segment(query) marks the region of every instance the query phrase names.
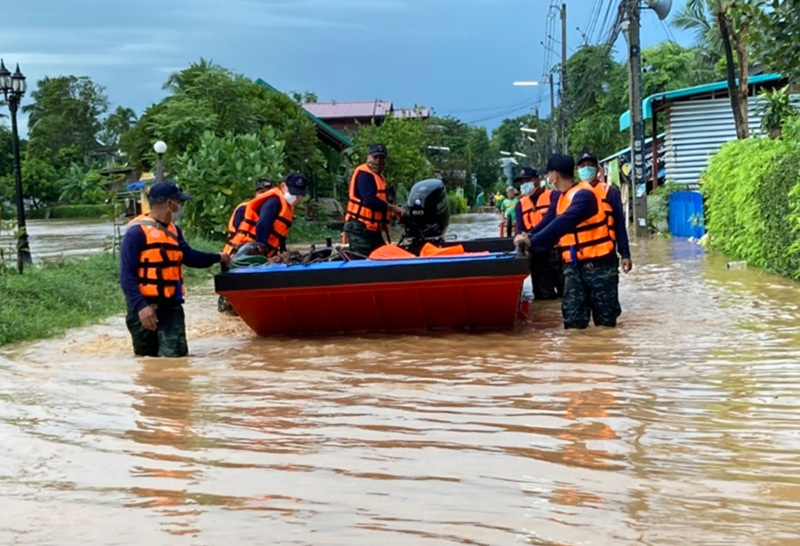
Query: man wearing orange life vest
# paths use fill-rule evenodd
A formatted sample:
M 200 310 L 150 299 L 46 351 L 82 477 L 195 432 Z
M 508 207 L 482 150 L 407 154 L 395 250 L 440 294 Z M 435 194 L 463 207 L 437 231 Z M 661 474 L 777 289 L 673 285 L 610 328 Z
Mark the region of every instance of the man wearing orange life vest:
M 343 231 L 346 235 L 350 250 L 360 255 L 367 256 L 376 249 L 386 244 L 382 234 L 388 231 L 389 222 L 404 215 L 402 208 L 390 203 L 387 194 L 387 184 L 383 174 L 387 158 L 387 148 L 382 144 L 374 144 L 369 147 L 367 161 L 355 169 L 350 180 L 348 200 Z
M 286 250 L 286 242 L 293 219 L 294 207 L 298 200 L 304 196 L 308 187 L 308 180 L 301 173 L 290 173 L 281 185 L 259 195 L 247 203 L 243 218 L 235 234 L 224 247 L 223 252 L 231 257 L 244 244 L 255 241 L 266 246 L 268 258 Z
M 513 181 L 521 184 L 521 190 L 524 194 L 517 205 L 516 216 L 516 233 L 522 233 L 531 230 L 542 220 L 550 206 L 553 191 L 544 187 L 541 182 L 541 177 L 536 169 L 524 167 Z M 560 255 L 554 248 L 542 253 L 530 253 L 530 267 L 533 292 L 535 300 L 556 299 L 562 295 L 564 282 Z
M 562 257 L 565 283 L 562 304 L 562 312 L 565 328 L 587 328 L 591 316 L 596 326 L 616 326 L 616 320 L 621 312 L 618 299 L 618 260 L 601 199 L 588 182 L 574 183 L 575 163 L 571 156 L 554 153 L 547 162 L 548 179 L 556 189 L 551 206 L 542 221 L 534 228 L 518 235 L 514 243 L 530 247 L 532 252 L 542 252 L 556 245 Z
M 620 191 L 610 183 L 600 181 L 599 175 L 599 165 L 597 157 L 588 152 L 584 152 L 579 156 L 577 164 L 579 181 L 588 182 L 600 196 L 607 216 L 612 237 L 615 241 L 617 250 L 621 258 L 621 266 L 624 273 L 628 273 L 632 268 L 632 262 Z
M 182 305 L 184 292 L 182 266 L 207 268 L 217 263 L 227 264 L 231 261 L 227 255 L 201 252 L 191 248 L 174 222 L 183 203 L 193 197 L 183 194 L 173 182 L 159 182 L 152 186 L 148 195 L 149 212 L 134 219 L 127 228 L 120 247 L 120 284 L 126 298 L 128 311 L 126 323 L 132 337 L 134 353 L 138 356 L 182 357 L 188 353 L 185 331 L 185 321 Z
M 234 210 L 229 221 L 227 233 L 227 242 L 230 243 L 231 239 L 235 236 L 244 217 L 246 207 L 250 200 L 249 199 L 239 204 Z M 261 178 L 255 183 L 254 194 L 255 198 L 271 189 L 275 184 L 269 179 L 265 178 Z

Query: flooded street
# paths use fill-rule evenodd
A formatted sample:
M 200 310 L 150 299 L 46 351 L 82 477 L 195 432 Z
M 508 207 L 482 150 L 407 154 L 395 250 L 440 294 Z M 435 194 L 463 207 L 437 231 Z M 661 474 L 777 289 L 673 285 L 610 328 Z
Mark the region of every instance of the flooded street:
M 514 332 L 281 339 L 256 338 L 237 318 L 218 316 L 211 284 L 190 289 L 187 316 L 190 357 L 182 359 L 133 358 L 122 315 L 94 327 L 71 331 L 67 338 L 0 348 L 0 544 L 84 544 L 509 545 L 797 545 L 800 533 L 800 285 L 753 269 L 726 270 L 725 259 L 684 240 L 650 239 L 633 245 L 634 271 L 621 282 L 622 315 L 618 329 L 562 330 L 559 302 L 533 303 L 532 320 Z M 463 236 L 495 236 L 498 216 L 468 216 L 450 230 Z
M 56 219 L 54 220 L 27 220 L 26 225 L 29 236 L 32 259 L 37 263 L 43 260 L 50 260 L 62 258 L 83 257 L 110 249 L 114 232 L 114 227 L 111 220 L 90 220 Z M 0 248 L 7 249 L 15 248 L 11 235 L 8 231 L 1 231 L 0 236 Z

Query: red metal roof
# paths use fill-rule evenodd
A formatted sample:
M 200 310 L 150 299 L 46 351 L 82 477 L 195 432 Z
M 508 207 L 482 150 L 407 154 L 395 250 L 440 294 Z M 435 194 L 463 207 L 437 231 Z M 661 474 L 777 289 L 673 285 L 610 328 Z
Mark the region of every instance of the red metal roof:
M 351 119 L 360 118 L 384 117 L 392 111 L 392 103 L 388 101 L 375 100 L 373 101 L 345 102 L 315 103 L 302 103 L 303 108 L 315 116 L 322 119 L 338 119 L 347 118 Z

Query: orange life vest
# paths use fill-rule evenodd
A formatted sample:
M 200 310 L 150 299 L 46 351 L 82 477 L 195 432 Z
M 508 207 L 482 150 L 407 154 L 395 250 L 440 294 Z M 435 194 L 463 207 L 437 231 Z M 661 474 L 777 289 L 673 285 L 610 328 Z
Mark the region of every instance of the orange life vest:
M 610 233 L 612 240 L 616 242 L 616 230 L 614 224 L 613 209 L 609 200 L 608 196 L 610 189 L 610 184 L 603 182 L 599 182 L 594 186 L 594 190 L 598 195 L 602 202 L 603 209 L 606 215 Z
M 247 205 L 249 201 L 244 201 L 237 206 L 234 210 L 230 217 L 227 230 L 227 239 L 228 243 L 229 243 L 238 230 L 239 225 L 234 223 L 238 212 Z
M 552 190 L 546 189 L 537 196 L 535 204 L 532 196 L 525 196 L 520 199 L 522 207 L 522 219 L 526 231 L 531 229 L 540 223 L 549 208 L 552 192 Z
M 145 236 L 145 245 L 139 255 L 137 270 L 140 292 L 147 300 L 170 300 L 175 299 L 178 286 L 181 286 L 181 296 L 185 293 L 181 267 L 183 255 L 178 242 L 179 238 L 177 229 L 174 223 L 165 226 L 147 215 L 140 215 L 132 220 L 129 224 L 129 229 L 140 226 Z
M 605 211 L 600 196 L 588 182 L 580 182 L 561 194 L 558 201 L 556 213 L 558 217 L 566 211 L 571 204 L 575 194 L 582 189 L 591 191 L 597 202 L 597 213 L 577 226 L 573 232 L 563 236 L 557 245 L 562 254 L 562 260 L 568 264 L 571 260 L 571 248 L 575 248 L 578 262 L 607 256 L 615 251 L 615 246 L 611 236 Z
M 371 231 L 379 231 L 388 229 L 388 221 L 384 211 L 376 211 L 367 207 L 356 194 L 356 180 L 358 175 L 362 172 L 366 172 L 372 175 L 376 183 L 377 195 L 378 199 L 388 203 L 386 182 L 383 176 L 372 171 L 368 168 L 366 164 L 362 164 L 355 169 L 350 180 L 349 191 L 349 198 L 346 211 L 345 222 L 354 220 L 362 223 Z
M 266 241 L 257 241 L 266 245 L 269 257 L 273 256 L 280 250 L 285 249 L 285 242 L 291 226 L 293 217 L 293 206 L 287 202 L 279 186 L 257 196 L 247 203 L 243 220 L 238 227 L 237 231 L 223 250 L 226 254 L 231 255 L 245 244 L 256 240 L 256 227 L 259 219 L 261 207 L 268 198 L 278 198 L 281 204 L 281 209 L 273 224 L 272 229 Z

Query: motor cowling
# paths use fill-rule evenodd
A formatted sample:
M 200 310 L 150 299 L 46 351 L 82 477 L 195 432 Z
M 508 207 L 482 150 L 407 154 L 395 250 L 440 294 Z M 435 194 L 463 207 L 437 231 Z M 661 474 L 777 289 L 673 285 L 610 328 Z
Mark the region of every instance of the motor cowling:
M 406 208 L 406 213 L 403 218 L 402 222 L 405 228 L 404 239 L 410 241 L 410 247 L 421 247 L 428 240 L 439 238 L 444 236 L 449 224 L 450 215 L 446 187 L 440 179 L 427 179 L 418 182 L 412 187 L 409 193 Z

